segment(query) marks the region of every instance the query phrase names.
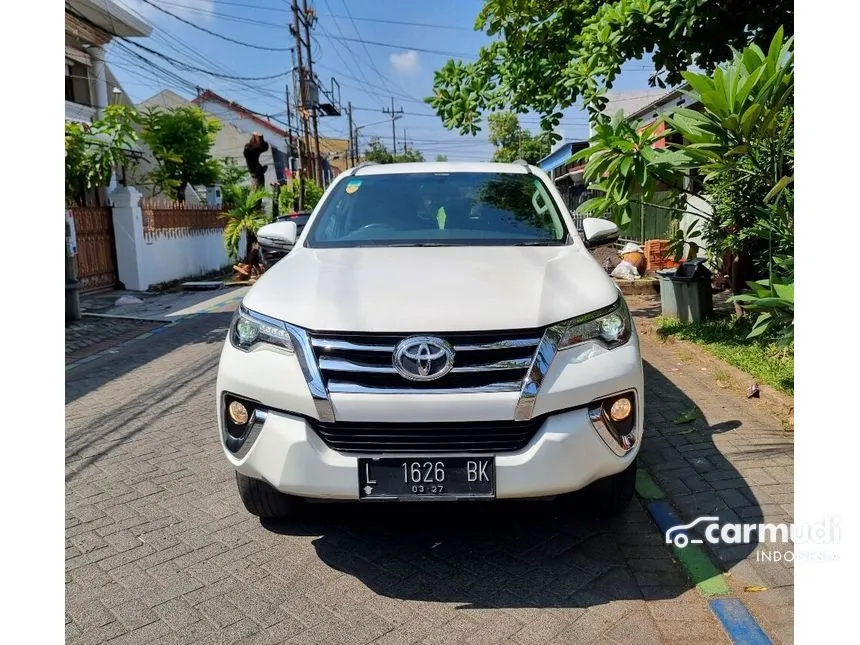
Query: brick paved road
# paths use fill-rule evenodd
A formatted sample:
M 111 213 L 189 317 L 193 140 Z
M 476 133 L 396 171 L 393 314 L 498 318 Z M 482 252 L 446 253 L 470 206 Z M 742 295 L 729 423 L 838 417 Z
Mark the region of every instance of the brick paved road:
M 66 363 L 72 362 L 96 353 L 142 334 L 164 324 L 160 322 L 155 322 L 95 317 L 84 317 L 80 320 L 66 324 L 65 331 Z
M 300 523 L 264 526 L 240 507 L 232 472 L 221 452 L 213 420 L 216 364 L 230 315 L 216 314 L 197 317 L 67 373 L 67 497 L 66 586 L 67 638 L 68 643 L 454 643 L 728 643 L 728 638 L 662 544 L 661 536 L 638 501 L 615 520 L 597 520 L 544 503 L 416 509 L 386 506 L 314 505 Z

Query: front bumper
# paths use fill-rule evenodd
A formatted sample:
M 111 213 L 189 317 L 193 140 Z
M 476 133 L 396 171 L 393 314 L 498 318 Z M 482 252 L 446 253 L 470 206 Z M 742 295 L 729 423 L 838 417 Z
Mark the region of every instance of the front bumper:
M 556 495 L 580 489 L 594 481 L 621 471 L 629 465 L 638 451 L 638 441 L 632 451 L 622 458 L 617 457 L 598 435 L 589 420 L 587 410 L 582 408 L 549 417 L 527 447 L 519 452 L 496 454 L 496 498 L 524 498 Z M 337 452 L 328 447 L 302 418 L 278 412 L 269 412 L 257 439 L 247 453 L 240 460 L 225 450 L 228 458 L 239 472 L 249 477 L 265 481 L 282 492 L 304 497 L 350 500 L 358 500 L 358 476 L 357 457 Z
M 559 352 L 546 375 L 532 414 L 546 418 L 531 441 L 521 451 L 496 453 L 496 498 L 505 499 L 551 496 L 579 490 L 593 482 L 624 470 L 636 458 L 642 438 L 643 400 L 643 375 L 638 343 L 635 335 L 626 345 L 611 351 L 588 345 Z M 243 475 L 265 481 L 283 493 L 312 498 L 358 500 L 358 455 L 338 452 L 326 445 L 304 418 L 318 418 L 297 358 L 276 349 L 260 348 L 247 353 L 235 349 L 227 341 L 223 349 L 218 378 L 218 420 L 223 438 L 222 394 L 228 393 L 255 400 L 270 409 L 254 435 L 253 443 L 235 455 L 221 444 L 230 463 Z M 517 393 L 390 395 L 354 394 L 332 395 L 331 403 L 339 421 L 414 422 L 483 421 L 497 419 L 513 419 L 518 397 Z M 635 394 L 634 449 L 619 457 L 589 418 L 587 406 L 595 401 L 628 390 Z

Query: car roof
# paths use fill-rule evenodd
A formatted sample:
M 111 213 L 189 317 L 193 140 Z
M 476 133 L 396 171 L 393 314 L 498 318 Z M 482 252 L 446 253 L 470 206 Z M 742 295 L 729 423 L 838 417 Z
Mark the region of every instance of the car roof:
M 407 163 L 377 164 L 373 163 L 368 165 L 359 167 L 351 176 L 361 176 L 422 173 L 473 173 L 477 172 L 511 174 L 527 174 L 537 168 L 523 163 L 468 162 L 409 162 Z

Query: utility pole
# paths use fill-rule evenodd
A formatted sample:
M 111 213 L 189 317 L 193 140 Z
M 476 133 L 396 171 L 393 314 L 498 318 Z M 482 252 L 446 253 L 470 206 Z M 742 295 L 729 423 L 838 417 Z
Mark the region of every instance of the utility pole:
M 348 104 L 347 112 L 348 116 L 348 123 L 349 141 L 347 153 L 347 157 L 349 166 L 352 167 L 355 163 L 355 158 L 353 154 L 353 126 L 352 111 L 351 100 Z
M 392 155 L 396 155 L 396 134 L 395 121 L 400 118 L 403 113 L 402 107 L 398 110 L 394 110 L 394 98 L 391 96 L 391 109 L 383 108 L 381 112 L 391 115 L 392 131 Z
M 308 0 L 302 0 L 300 5 L 299 0 L 291 0 L 290 4 L 293 16 L 290 32 L 294 39 L 298 57 L 294 70 L 298 72 L 298 92 L 297 105 L 301 115 L 304 133 L 305 150 L 310 163 L 304 165 L 303 170 L 309 170 L 308 174 L 316 179 L 320 186 L 324 186 L 325 182 L 322 157 L 320 148 L 319 117 L 339 117 L 342 113 L 340 102 L 340 87 L 335 78 L 331 78 L 331 89 L 323 89 L 314 71 L 313 55 L 311 44 L 311 29 L 318 19 L 315 9 L 309 6 Z
M 313 98 L 318 96 L 318 89 L 313 71 L 313 65 L 311 49 L 310 28 L 311 21 L 315 19 L 315 15 L 309 16 L 307 0 L 303 0 L 303 5 L 302 16 L 305 29 L 305 42 L 307 47 L 308 61 L 308 82 L 313 88 Z M 323 169 L 319 143 L 318 120 L 315 102 L 318 100 L 314 99 L 312 107 L 312 115 L 311 115 L 313 130 L 315 158 L 316 180 L 319 185 L 323 186 Z M 297 0 L 293 1 L 297 4 Z
M 290 27 L 290 31 L 295 39 L 295 51 L 298 75 L 298 86 L 296 100 L 298 116 L 299 116 L 301 134 L 304 141 L 304 151 L 306 155 L 309 150 L 307 114 L 304 108 L 307 102 L 307 93 L 305 85 L 305 79 L 303 59 L 304 42 L 301 35 L 300 24 L 300 13 L 297 0 L 292 0 L 293 23 Z M 304 169 L 305 165 L 301 159 L 301 149 L 300 151 L 300 170 Z M 300 179 L 302 175 L 300 171 Z
M 285 83 L 285 94 L 286 112 L 288 141 L 287 142 L 288 158 L 287 162 L 289 171 L 289 178 L 288 189 L 292 190 L 292 185 L 297 179 L 294 175 L 293 160 L 298 158 L 298 163 L 295 164 L 295 173 L 299 174 L 301 163 L 300 157 L 301 153 L 300 144 L 300 140 L 298 136 L 295 137 L 295 148 L 293 144 L 293 131 L 291 117 L 291 111 L 289 85 Z M 294 210 L 299 210 L 299 205 L 294 198 L 291 208 Z

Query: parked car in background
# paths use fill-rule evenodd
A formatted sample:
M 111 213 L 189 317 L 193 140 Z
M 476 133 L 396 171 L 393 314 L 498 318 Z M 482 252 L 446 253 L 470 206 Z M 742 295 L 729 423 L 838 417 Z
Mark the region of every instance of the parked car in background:
M 282 240 L 273 238 L 266 235 L 266 227 L 262 227 L 257 236 L 266 266 L 270 266 L 285 256 L 292 248 L 293 244 L 285 244 Z M 283 222 L 288 221 L 295 222 L 297 231 L 297 238 L 310 218 L 311 211 L 301 211 L 279 216 L 274 220 L 277 222 Z

